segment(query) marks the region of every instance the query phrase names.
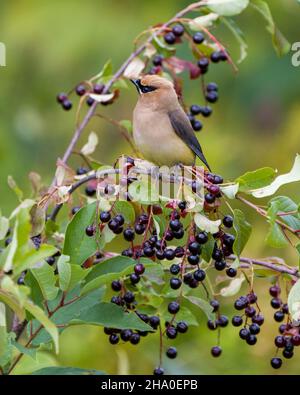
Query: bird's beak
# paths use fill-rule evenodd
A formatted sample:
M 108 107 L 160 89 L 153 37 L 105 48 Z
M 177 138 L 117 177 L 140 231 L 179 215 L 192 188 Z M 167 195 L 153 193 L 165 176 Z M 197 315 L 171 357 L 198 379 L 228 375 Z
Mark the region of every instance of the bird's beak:
M 138 79 L 131 79 L 130 81 L 134 84 L 139 94 L 140 94 L 140 81 L 142 80 Z

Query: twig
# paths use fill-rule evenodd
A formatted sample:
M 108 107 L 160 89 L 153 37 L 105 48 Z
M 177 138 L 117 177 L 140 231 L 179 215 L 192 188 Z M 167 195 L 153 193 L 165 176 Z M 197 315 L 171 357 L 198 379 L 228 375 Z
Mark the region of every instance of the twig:
M 206 4 L 206 0 L 202 0 L 191 4 L 179 12 L 172 18 L 168 22 L 164 23 L 161 27 L 153 32 L 148 39 L 133 52 L 131 54 L 123 63 L 118 70 L 104 87 L 103 94 L 107 93 L 112 86 L 118 78 L 120 78 L 126 69 L 133 59 L 142 53 L 146 48 L 148 44 L 152 42 L 153 39 L 159 35 L 171 24 L 189 12 Z M 62 162 L 66 164 L 71 154 L 74 149 L 76 144 L 85 128 L 94 114 L 98 103 L 95 101 L 92 105 L 89 110 L 86 114 L 81 123 L 76 129 L 72 138 L 63 156 Z M 55 176 L 51 184 L 52 188 L 55 184 Z
M 255 210 L 257 213 L 267 218 L 268 217 L 267 212 L 267 211 L 259 207 L 253 203 L 249 201 L 245 198 L 238 194 L 237 196 L 236 194 L 236 198 Z M 275 219 L 275 222 L 283 228 L 287 230 L 293 234 L 297 237 L 300 238 L 299 231 L 294 229 L 280 220 L 279 219 Z
M 281 273 L 285 273 L 291 275 L 291 276 L 300 277 L 299 269 L 295 268 L 290 268 L 283 265 L 279 265 L 274 262 L 255 259 L 243 257 L 239 257 L 239 261 L 247 265 L 241 267 L 243 267 L 248 268 L 254 264 L 255 265 L 261 266 L 272 270 Z M 235 261 L 238 257 L 234 255 L 230 255 L 230 256 L 226 258 L 232 261 Z

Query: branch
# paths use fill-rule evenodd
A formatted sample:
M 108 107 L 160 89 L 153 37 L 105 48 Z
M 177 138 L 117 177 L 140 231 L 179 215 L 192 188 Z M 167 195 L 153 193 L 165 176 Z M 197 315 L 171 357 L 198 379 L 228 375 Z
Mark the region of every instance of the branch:
M 253 203 L 249 201 L 245 198 L 238 194 L 237 196 L 236 194 L 236 198 L 255 210 L 256 212 L 266 218 L 268 217 L 267 211 L 258 206 Z M 282 227 L 282 228 L 287 230 L 293 234 L 298 238 L 300 238 L 299 230 L 296 230 L 286 224 L 280 220 L 276 218 L 275 222 Z
M 163 32 L 167 27 L 178 19 L 182 17 L 189 12 L 206 4 L 206 0 L 202 0 L 191 4 L 179 12 L 172 18 L 158 29 L 153 32 L 148 39 L 133 52 L 131 54 L 124 62 L 113 76 L 105 86 L 103 94 L 107 93 L 112 86 L 118 78 L 120 78 L 128 66 L 134 58 L 142 53 L 146 48 L 147 44 L 151 43 L 153 39 Z M 76 144 L 85 128 L 94 114 L 98 103 L 94 102 L 85 116 L 81 123 L 76 129 L 72 138 L 63 156 L 62 162 L 66 164 L 71 154 L 74 149 Z M 55 176 L 50 186 L 54 186 L 56 181 Z
M 241 266 L 247 268 L 248 268 L 254 264 L 255 265 L 261 266 L 275 271 L 281 273 L 285 273 L 295 277 L 299 278 L 300 276 L 299 270 L 296 268 L 290 268 L 286 266 L 277 264 L 277 263 L 269 261 L 266 261 L 255 259 L 243 257 L 239 257 L 238 260 L 246 265 Z M 236 255 L 230 255 L 230 256 L 226 258 L 232 261 L 236 261 L 237 257 Z

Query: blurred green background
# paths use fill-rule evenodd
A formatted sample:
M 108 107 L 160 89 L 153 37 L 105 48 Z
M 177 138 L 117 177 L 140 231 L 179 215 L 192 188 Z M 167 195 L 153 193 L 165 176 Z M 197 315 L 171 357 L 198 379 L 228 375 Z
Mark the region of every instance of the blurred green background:
M 28 172 L 33 171 L 40 173 L 45 183 L 49 183 L 55 170 L 56 159 L 63 154 L 74 129 L 75 111 L 63 112 L 54 99 L 58 92 L 71 90 L 79 81 L 89 78 L 100 70 L 107 59 L 112 59 L 115 70 L 131 51 L 133 41 L 137 34 L 152 24 L 165 21 L 190 1 L 89 0 L 85 1 L 55 0 L 50 2 L 34 0 L 1 0 L 0 39 L 7 46 L 7 67 L 0 67 L 0 156 L 1 160 L 0 181 L 0 207 L 7 216 L 17 203 L 14 195 L 7 186 L 7 174 L 12 175 L 23 190 L 29 194 Z M 277 167 L 281 173 L 291 168 L 296 153 L 300 151 L 300 69 L 291 65 L 291 54 L 281 59 L 277 58 L 263 19 L 251 9 L 235 19 L 244 32 L 249 46 L 249 56 L 239 67 L 237 76 L 227 64 L 213 65 L 206 81 L 216 81 L 220 87 L 220 100 L 214 107 L 214 115 L 209 119 L 204 119 L 204 129 L 198 134 L 207 157 L 214 170 L 230 180 L 246 171 L 265 166 Z M 238 338 L 238 329 L 228 327 L 222 330 L 221 343 L 224 355 L 217 360 L 210 357 L 210 347 L 216 343 L 216 333 L 207 331 L 204 316 L 202 325 L 171 343 L 178 344 L 179 356 L 175 361 L 166 361 L 164 365 L 168 373 L 179 374 L 299 374 L 300 353 L 296 354 L 293 360 L 285 361 L 279 373 L 270 368 L 269 360 L 275 352 L 273 341 L 276 331 L 266 290 L 269 281 L 258 278 L 256 286 L 267 322 L 263 327 L 256 346 L 250 348 Z M 143 339 L 139 346 L 110 346 L 101 329 L 89 327 L 77 327 L 65 331 L 62 336 L 61 349 L 58 359 L 63 365 L 92 368 L 114 373 L 128 373 L 135 374 L 150 373 L 158 361 L 158 337 L 152 336 Z M 112 164 L 117 156 L 130 150 L 120 137 L 116 128 L 98 118 L 91 121 L 81 142 L 85 141 L 90 130 L 98 132 L 100 140 L 96 155 L 101 162 Z M 269 4 L 277 24 L 291 43 L 300 41 L 300 5 L 294 0 L 269 0 Z M 266 247 L 263 242 L 268 225 L 249 211 L 248 219 L 255 227 L 245 255 L 255 257 L 280 255 L 291 265 L 296 265 L 298 260 L 293 250 L 280 251 Z M 136 90 L 132 88 L 123 94 L 114 106 L 101 108 L 102 113 L 118 119 L 130 119 L 136 99 Z M 238 49 L 235 40 L 225 28 L 218 28 L 214 34 L 228 47 L 234 58 L 238 59 Z M 199 82 L 188 82 L 184 98 L 188 104 L 201 103 L 202 99 Z M 292 185 L 281 189 L 280 194 L 288 194 L 299 202 L 299 186 Z M 231 317 L 233 313 L 231 298 L 223 310 Z M 76 157 L 70 163 L 76 165 L 81 164 Z

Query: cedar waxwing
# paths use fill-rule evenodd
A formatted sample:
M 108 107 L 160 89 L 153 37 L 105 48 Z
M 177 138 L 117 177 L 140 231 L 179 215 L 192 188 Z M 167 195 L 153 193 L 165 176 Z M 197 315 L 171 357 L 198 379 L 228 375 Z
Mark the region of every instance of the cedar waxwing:
M 133 114 L 133 137 L 136 145 L 140 152 L 144 155 L 145 159 L 161 166 L 165 165 L 169 167 L 180 164 L 190 166 L 195 164 L 196 156 L 198 156 L 210 171 L 210 168 L 207 162 L 187 116 L 179 103 L 178 98 L 172 83 L 166 79 L 156 75 L 146 75 L 140 79 L 132 80 L 140 95 Z

